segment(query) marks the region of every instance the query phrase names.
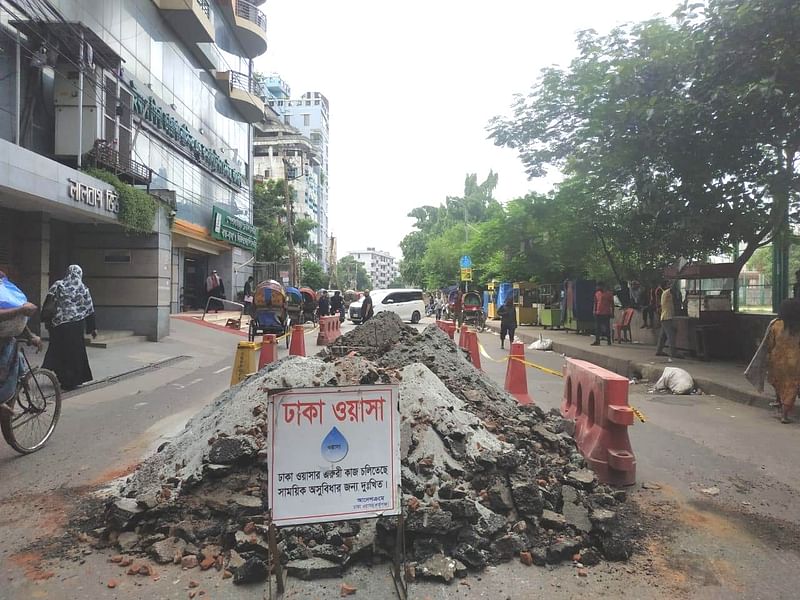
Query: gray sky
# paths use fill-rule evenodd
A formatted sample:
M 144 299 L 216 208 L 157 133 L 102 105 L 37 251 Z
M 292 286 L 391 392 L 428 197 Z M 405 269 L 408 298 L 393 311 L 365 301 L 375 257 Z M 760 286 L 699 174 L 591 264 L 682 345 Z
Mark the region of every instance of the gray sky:
M 271 0 L 262 6 L 268 18 L 269 50 L 256 62 L 258 71 L 279 73 L 290 84 L 294 97 L 306 91 L 321 91 L 330 100 L 330 229 L 337 238 L 340 258 L 350 250 L 374 246 L 400 257 L 399 242 L 411 229 L 413 221 L 405 216 L 412 208 L 426 204 L 439 205 L 447 195 L 462 195 L 465 174 L 476 171 L 481 181 L 491 168 L 500 174 L 496 199 L 504 202 L 533 190 L 546 191 L 551 182 L 528 181 L 515 152 L 495 147 L 486 137 L 485 126 L 492 116 L 507 112 L 514 93 L 528 91 L 541 68 L 552 64 L 567 64 L 575 52 L 575 31 L 590 28 L 603 32 L 620 23 L 646 19 L 657 13 L 668 14 L 678 5 L 678 0 L 408 0 L 401 2 L 366 0 Z

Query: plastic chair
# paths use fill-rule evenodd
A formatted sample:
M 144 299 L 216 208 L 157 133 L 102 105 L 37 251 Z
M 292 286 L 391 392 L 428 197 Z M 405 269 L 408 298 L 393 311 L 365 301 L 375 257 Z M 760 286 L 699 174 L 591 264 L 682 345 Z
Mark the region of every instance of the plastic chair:
M 633 308 L 628 308 L 623 311 L 621 320 L 615 323 L 614 326 L 616 339 L 618 343 L 627 342 L 632 343 L 631 330 L 631 324 L 635 311 Z

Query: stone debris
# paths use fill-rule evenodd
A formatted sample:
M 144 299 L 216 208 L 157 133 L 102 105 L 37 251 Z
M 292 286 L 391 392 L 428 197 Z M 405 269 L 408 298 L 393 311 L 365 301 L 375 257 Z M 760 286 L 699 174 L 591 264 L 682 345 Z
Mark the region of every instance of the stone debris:
M 518 560 L 524 565 L 542 566 L 577 559 L 588 567 L 602 560 L 624 560 L 632 553 L 632 543 L 618 516 L 627 494 L 600 484 L 576 448 L 569 424 L 555 411 L 546 413 L 536 406 L 523 406 L 471 365 L 464 352 L 434 325 L 419 333 L 403 324 L 395 314 L 386 312 L 339 338 L 336 345 L 348 352 L 342 358 L 328 348 L 315 357 L 289 357 L 272 364 L 227 391 L 190 420 L 183 431 L 142 464 L 121 487 L 119 495 L 107 503 L 103 536 L 106 545 L 117 544 L 119 563 L 124 568 L 126 555 L 147 556 L 159 564 L 176 564 L 185 569 L 216 570 L 236 584 L 259 583 L 268 577 L 271 559 L 267 497 L 267 390 L 280 388 L 399 383 L 400 388 L 402 483 L 407 555 L 406 572 L 409 577 L 448 582 L 501 561 Z M 372 564 L 393 558 L 398 522 L 396 516 L 377 519 L 311 524 L 280 528 L 276 540 L 287 574 L 302 579 L 341 577 L 354 562 Z

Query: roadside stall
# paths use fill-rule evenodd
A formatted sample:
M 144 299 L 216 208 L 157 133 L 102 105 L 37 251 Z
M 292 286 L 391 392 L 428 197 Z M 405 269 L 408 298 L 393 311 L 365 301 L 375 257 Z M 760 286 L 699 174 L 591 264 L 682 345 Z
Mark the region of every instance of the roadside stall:
M 518 282 L 513 284 L 514 303 L 517 317 L 517 323 L 520 325 L 534 325 L 538 324 L 538 310 L 536 306 L 538 302 L 538 285 L 528 282 Z
M 539 286 L 539 301 L 538 306 L 539 324 L 546 328 L 561 329 L 561 298 L 562 284 L 558 284 L 543 284 Z
M 588 333 L 594 331 L 593 303 L 596 286 L 596 280 L 565 280 L 564 286 L 566 313 L 562 321 L 564 329 L 581 333 Z
M 679 281 L 682 294 L 682 312 L 675 317 L 677 328 L 676 347 L 702 359 L 719 358 L 733 358 L 737 356 L 735 314 L 733 299 L 738 269 L 733 263 L 700 263 L 686 265 L 682 268 L 670 267 L 663 273 L 667 279 Z
M 487 318 L 494 320 L 498 320 L 497 309 L 499 305 L 497 301 L 498 300 L 499 284 L 494 279 L 491 282 L 487 284 L 487 293 L 489 294 L 489 298 L 487 310 Z

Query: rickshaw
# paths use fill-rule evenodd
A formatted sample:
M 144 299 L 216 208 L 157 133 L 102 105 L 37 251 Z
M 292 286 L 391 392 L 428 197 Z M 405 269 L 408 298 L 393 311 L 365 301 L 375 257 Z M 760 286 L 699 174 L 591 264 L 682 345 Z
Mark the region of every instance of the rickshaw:
M 299 291 L 302 297 L 302 319 L 298 322 L 302 323 L 309 322 L 316 322 L 317 298 L 316 292 L 310 288 L 306 287 L 300 287 Z
M 277 336 L 282 336 L 287 332 L 288 328 L 287 324 L 286 293 L 282 285 L 275 280 L 267 280 L 258 284 L 255 291 L 253 302 L 254 308 L 248 332 L 248 341 L 254 341 L 257 335 L 273 334 Z
M 485 328 L 486 316 L 483 310 L 483 302 L 480 293 L 476 291 L 471 291 L 463 294 L 462 299 L 462 320 L 463 324 L 472 326 L 481 331 Z
M 293 325 L 304 323 L 303 312 L 303 296 L 298 288 L 288 287 L 285 290 L 286 296 L 287 329 L 290 330 Z M 290 341 L 288 335 L 286 338 L 287 349 Z
M 455 310 L 456 303 L 460 290 L 455 285 L 445 289 L 443 291 L 447 298 L 447 302 L 443 311 L 442 319 L 447 320 L 453 320 L 456 315 L 456 308 Z

